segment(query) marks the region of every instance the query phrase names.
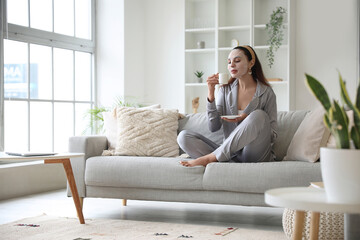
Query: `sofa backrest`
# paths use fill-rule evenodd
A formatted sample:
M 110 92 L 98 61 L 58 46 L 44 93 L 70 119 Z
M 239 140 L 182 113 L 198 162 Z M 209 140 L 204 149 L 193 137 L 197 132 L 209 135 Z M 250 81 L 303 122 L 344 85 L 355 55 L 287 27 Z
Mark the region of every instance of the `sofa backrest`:
M 309 111 L 303 110 L 299 110 L 295 111 L 279 111 L 277 115 L 278 129 L 278 136 L 273 146 L 273 150 L 276 156 L 276 160 L 281 161 L 285 156 L 290 143 L 295 133 L 305 116 Z M 207 116 L 206 112 L 201 112 L 203 113 L 189 114 L 179 120 L 179 127 L 178 132 L 183 130 L 188 129 L 195 131 L 199 133 L 218 144 L 221 144 L 223 140 L 223 133 L 222 128 L 215 132 L 211 132 L 208 127 Z

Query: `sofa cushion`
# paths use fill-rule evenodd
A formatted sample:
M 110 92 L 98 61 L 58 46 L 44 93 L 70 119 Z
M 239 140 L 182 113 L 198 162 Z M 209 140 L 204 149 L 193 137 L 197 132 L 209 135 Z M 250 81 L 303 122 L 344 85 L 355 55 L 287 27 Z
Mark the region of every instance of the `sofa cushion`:
M 274 143 L 273 148 L 276 158 L 276 160 L 280 161 L 283 160 L 283 159 L 287 152 L 287 150 L 294 135 L 302 121 L 305 117 L 308 111 L 302 110 L 298 110 L 296 111 L 279 111 L 277 115 L 278 130 L 277 131 L 278 135 L 277 138 Z
M 203 179 L 203 186 L 204 190 L 215 190 L 250 193 L 263 193 L 267 190 L 274 188 L 300 186 L 309 186 L 311 182 L 321 181 L 321 176 L 320 163 L 299 162 L 289 161 L 284 161 L 280 162 L 245 163 L 212 163 L 207 165 Z
M 179 164 L 179 158 L 144 157 L 118 156 L 100 156 L 89 158 L 86 163 L 85 181 L 86 185 L 111 187 L 140 188 L 166 189 L 189 190 L 202 190 L 202 179 L 205 167 L 199 167 L 187 168 Z

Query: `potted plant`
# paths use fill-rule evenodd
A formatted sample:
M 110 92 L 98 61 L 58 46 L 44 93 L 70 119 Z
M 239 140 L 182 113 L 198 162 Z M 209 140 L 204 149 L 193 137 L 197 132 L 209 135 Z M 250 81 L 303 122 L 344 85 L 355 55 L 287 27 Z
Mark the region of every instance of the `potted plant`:
M 350 100 L 348 92 L 344 81 L 339 72 L 340 93 L 343 104 L 342 106 L 336 99 L 331 102 L 325 89 L 321 83 L 313 77 L 306 74 L 306 82 L 312 93 L 320 102 L 325 109 L 324 120 L 325 126 L 328 128 L 335 139 L 336 144 L 336 148 L 321 148 L 320 153 L 321 168 L 324 185 L 327 197 L 329 201 L 339 203 L 360 203 L 360 173 L 359 175 L 360 164 L 360 84 L 357 89 L 356 98 L 354 103 Z M 350 120 L 349 117 L 353 118 L 353 125 L 349 125 Z
M 270 20 L 266 25 L 266 29 L 268 33 L 268 37 L 267 43 L 269 46 L 266 56 L 267 56 L 268 62 L 269 67 L 271 68 L 274 63 L 274 54 L 282 44 L 283 39 L 284 35 L 283 29 L 285 28 L 284 25 L 284 19 L 286 12 L 286 10 L 282 7 L 277 7 L 272 13 L 270 16 Z
M 197 82 L 200 83 L 202 83 L 203 80 L 202 77 L 204 74 L 204 72 L 202 71 L 195 71 L 194 73 L 197 78 Z

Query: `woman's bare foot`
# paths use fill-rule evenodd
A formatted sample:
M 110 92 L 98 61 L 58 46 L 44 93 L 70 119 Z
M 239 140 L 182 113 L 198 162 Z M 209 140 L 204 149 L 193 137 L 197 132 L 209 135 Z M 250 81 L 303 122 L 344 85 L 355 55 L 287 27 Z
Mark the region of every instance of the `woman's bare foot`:
M 186 167 L 191 167 L 200 165 L 205 166 L 210 163 L 212 162 L 216 162 L 217 160 L 215 155 L 211 153 L 209 154 L 204 156 L 193 160 L 187 161 L 180 161 L 180 165 L 181 164 Z

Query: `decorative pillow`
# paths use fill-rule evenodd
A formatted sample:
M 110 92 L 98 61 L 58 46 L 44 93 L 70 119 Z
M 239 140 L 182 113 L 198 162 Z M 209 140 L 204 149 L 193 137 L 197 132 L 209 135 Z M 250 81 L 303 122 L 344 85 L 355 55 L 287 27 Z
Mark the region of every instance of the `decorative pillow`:
M 323 118 L 325 111 L 322 107 L 319 107 L 307 114 L 295 133 L 293 138 L 291 141 L 284 160 L 293 160 L 302 161 L 315 162 L 319 159 L 320 153 L 320 147 L 324 147 L 329 139 L 330 133 L 323 122 Z
M 107 137 L 108 143 L 108 150 L 114 150 L 116 146 L 117 138 L 117 123 L 116 112 L 116 108 L 114 108 L 114 110 L 110 112 L 103 112 L 104 126 L 105 136 Z M 161 104 L 155 104 L 145 107 L 141 108 L 144 109 L 153 109 L 162 107 L 159 105 Z
M 174 157 L 179 155 L 179 147 L 177 143 L 177 139 L 178 119 L 179 115 L 177 110 L 155 109 L 149 109 L 125 107 L 118 107 L 116 110 L 118 131 L 117 129 L 117 142 L 115 150 L 115 155 L 147 156 L 166 157 Z

